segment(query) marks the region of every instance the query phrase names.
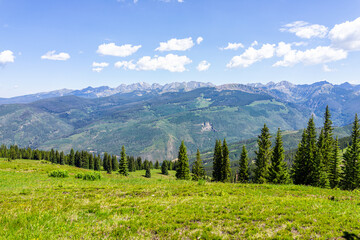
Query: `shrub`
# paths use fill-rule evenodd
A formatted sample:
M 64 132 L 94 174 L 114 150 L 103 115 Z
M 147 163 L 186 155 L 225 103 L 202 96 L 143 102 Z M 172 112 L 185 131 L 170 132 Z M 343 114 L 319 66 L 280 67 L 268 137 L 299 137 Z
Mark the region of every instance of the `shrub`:
M 83 174 L 81 173 L 77 173 L 76 175 L 75 173 L 75 178 L 82 179 L 83 178 Z
M 101 174 L 97 172 L 93 172 L 89 173 L 86 173 L 82 175 L 82 179 L 85 180 L 91 181 L 100 180 L 101 178 Z
M 48 175 L 50 177 L 64 178 L 69 176 L 68 172 L 64 170 L 53 170 L 55 171 L 51 171 Z

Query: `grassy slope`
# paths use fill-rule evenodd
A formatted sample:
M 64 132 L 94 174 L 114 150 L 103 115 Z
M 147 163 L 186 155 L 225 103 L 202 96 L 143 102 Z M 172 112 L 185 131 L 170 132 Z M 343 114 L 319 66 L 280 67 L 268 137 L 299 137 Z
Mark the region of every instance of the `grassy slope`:
M 133 238 L 138 239 L 181 239 L 202 237 L 203 238 L 242 238 L 246 239 L 267 238 L 289 239 L 298 238 L 321 238 L 325 239 L 343 237 L 347 233 L 360 234 L 360 207 L 360 193 L 290 185 L 285 186 L 241 184 L 207 183 L 203 185 L 196 182 L 174 180 L 174 172 L 169 176 L 160 175 L 159 170 L 153 170 L 151 179 L 143 178 L 144 170 L 133 173 L 128 177 L 122 177 L 116 174 L 106 175 L 99 181 L 90 182 L 73 178 L 75 173 L 86 171 L 72 167 L 44 164 L 34 161 L 18 160 L 10 162 L 0 159 L 0 239 L 7 239 L 91 239 L 117 239 Z M 47 177 L 47 172 L 59 168 L 70 171 L 70 178 L 60 179 Z

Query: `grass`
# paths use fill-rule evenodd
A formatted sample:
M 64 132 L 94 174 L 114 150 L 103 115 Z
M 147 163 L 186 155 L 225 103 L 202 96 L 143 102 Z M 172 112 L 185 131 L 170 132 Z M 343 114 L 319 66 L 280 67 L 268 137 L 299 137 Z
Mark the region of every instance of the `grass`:
M 351 192 L 290 185 L 277 186 L 271 185 L 210 183 L 174 180 L 174 171 L 169 172 L 169 176 L 160 175 L 160 170 L 152 170 L 152 178 L 148 179 L 144 177 L 145 171 L 139 171 L 127 177 L 123 177 L 115 173 L 109 175 L 102 172 L 102 179 L 97 181 L 86 181 L 74 178 L 77 173 L 87 173 L 91 171 L 65 166 L 39 163 L 39 161 L 17 160 L 10 162 L 0 158 L 0 239 L 176 239 L 292 239 L 296 238 L 307 239 L 343 239 L 360 235 L 360 191 Z M 66 170 L 69 174 L 69 178 L 48 178 L 48 173 L 55 170 Z

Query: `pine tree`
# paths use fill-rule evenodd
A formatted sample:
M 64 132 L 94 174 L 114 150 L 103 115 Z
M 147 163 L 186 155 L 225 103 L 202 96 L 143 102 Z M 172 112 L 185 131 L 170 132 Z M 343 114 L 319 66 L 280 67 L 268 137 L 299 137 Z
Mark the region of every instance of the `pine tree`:
M 147 178 L 151 178 L 151 173 L 150 166 L 151 165 L 147 164 L 145 170 L 146 168 L 145 177 Z
M 117 171 L 119 168 L 119 163 L 117 159 L 116 155 L 112 155 L 112 160 L 111 158 L 112 165 L 112 169 L 113 171 Z
M 125 148 L 126 147 L 122 146 L 121 155 L 119 166 L 119 172 L 121 175 L 128 176 L 128 167 L 126 153 Z
M 60 154 L 59 159 L 60 157 L 60 164 L 63 165 L 65 164 L 65 156 L 63 150 Z
M 55 155 L 55 163 L 60 164 L 60 155 L 58 151 L 59 150 L 56 150 Z
M 186 147 L 184 143 L 184 141 L 182 141 L 179 149 L 178 158 L 178 166 L 176 172 L 176 177 L 177 179 L 188 180 L 190 179 L 190 174 L 189 165 Z
M 275 141 L 275 145 L 272 152 L 271 163 L 269 170 L 269 181 L 270 183 L 279 184 L 285 184 L 289 182 L 289 177 L 287 169 L 287 165 L 285 161 L 284 160 L 285 158 L 283 145 L 281 132 L 279 127 L 278 129 Z
M 226 139 L 224 139 L 222 149 L 221 175 L 221 181 L 224 182 L 230 182 L 231 180 L 231 170 L 230 165 L 229 152 L 227 144 Z
M 325 141 L 326 143 L 324 132 L 324 128 L 323 128 L 320 133 L 318 141 L 317 146 L 318 151 L 316 152 L 314 165 L 313 169 L 314 173 L 314 182 L 312 185 L 324 188 L 328 188 L 329 187 L 328 170 L 326 167 L 325 163 L 324 154 L 326 154 L 325 147 Z
M 73 166 L 74 166 L 75 162 L 74 157 L 75 159 L 75 154 L 73 148 L 71 148 L 68 161 L 68 165 Z
M 271 136 L 268 128 L 265 123 L 264 126 L 261 131 L 261 135 L 258 136 L 258 151 L 255 151 L 256 156 L 255 163 L 255 167 L 256 165 L 254 172 L 255 174 L 254 179 L 256 183 L 266 183 L 268 178 L 268 167 L 270 162 L 271 156 L 271 142 L 270 140 Z
M 89 160 L 89 169 L 95 170 L 94 169 L 94 159 L 93 154 L 89 154 L 88 158 Z
M 137 160 L 137 170 L 142 170 L 142 161 L 141 157 L 138 157 Z
M 321 153 L 322 151 L 323 162 L 326 169 L 327 173 L 330 173 L 330 162 L 332 161 L 334 152 L 334 147 L 333 130 L 330 111 L 328 105 L 326 108 L 324 119 L 324 125 L 323 129 L 324 133 L 324 140 Z
M 360 163 L 360 143 L 359 139 L 360 135 L 359 122 L 358 116 L 356 113 L 355 118 L 353 125 L 351 138 L 352 142 L 352 143 L 347 149 L 343 157 L 344 157 L 343 167 L 341 183 L 342 188 L 348 190 L 352 190 L 358 187 L 359 187 L 359 177 L 360 171 L 359 167 Z
M 96 171 L 100 171 L 101 169 L 100 168 L 101 164 L 100 160 L 100 156 L 95 156 L 94 159 L 94 170 Z
M 81 166 L 81 156 L 79 152 L 77 150 L 74 157 L 74 162 L 75 166 L 80 168 Z
M 316 158 L 317 151 L 316 136 L 316 129 L 314 121 L 314 117 L 312 116 L 309 120 L 307 129 L 306 130 L 306 140 L 305 161 L 305 169 L 304 174 L 306 174 L 305 181 L 303 184 L 316 186 L 318 181 L 317 163 Z
M 248 154 L 245 145 L 243 145 L 242 151 L 240 159 L 239 166 L 238 181 L 241 183 L 248 183 L 249 181 L 249 176 L 248 161 L 249 163 Z
M 215 146 L 214 148 L 213 165 L 213 180 L 216 181 L 221 181 L 221 174 L 222 158 L 223 160 L 222 153 L 221 140 L 216 140 Z
M 159 164 L 158 160 L 156 160 L 155 165 L 155 169 L 159 169 Z
M 204 179 L 205 177 L 205 173 L 202 162 L 199 149 L 197 149 L 196 158 L 195 162 L 192 168 L 192 179 L 196 181 L 200 179 Z
M 164 160 L 161 166 L 161 170 L 162 174 L 167 175 L 168 175 L 168 161 L 166 160 Z

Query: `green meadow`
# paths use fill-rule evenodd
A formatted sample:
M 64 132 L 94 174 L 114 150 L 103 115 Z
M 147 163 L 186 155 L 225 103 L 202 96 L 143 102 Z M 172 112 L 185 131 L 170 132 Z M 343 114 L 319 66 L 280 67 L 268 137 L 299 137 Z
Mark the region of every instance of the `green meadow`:
M 169 171 L 169 176 L 162 175 L 160 170 L 151 170 L 151 178 L 144 178 L 145 171 L 132 172 L 127 178 L 115 173 L 110 175 L 103 172 L 100 180 L 91 181 L 75 178 L 75 174 L 91 171 L 74 167 L 49 164 L 31 160 L 17 160 L 10 162 L 0 158 L 0 239 L 7 239 L 318 239 L 357 239 L 360 234 L 360 191 L 347 191 L 316 188 L 307 186 L 242 184 L 201 182 L 175 180 L 175 172 Z M 47 176 L 52 170 L 67 170 L 70 176 L 65 178 L 56 178 Z

